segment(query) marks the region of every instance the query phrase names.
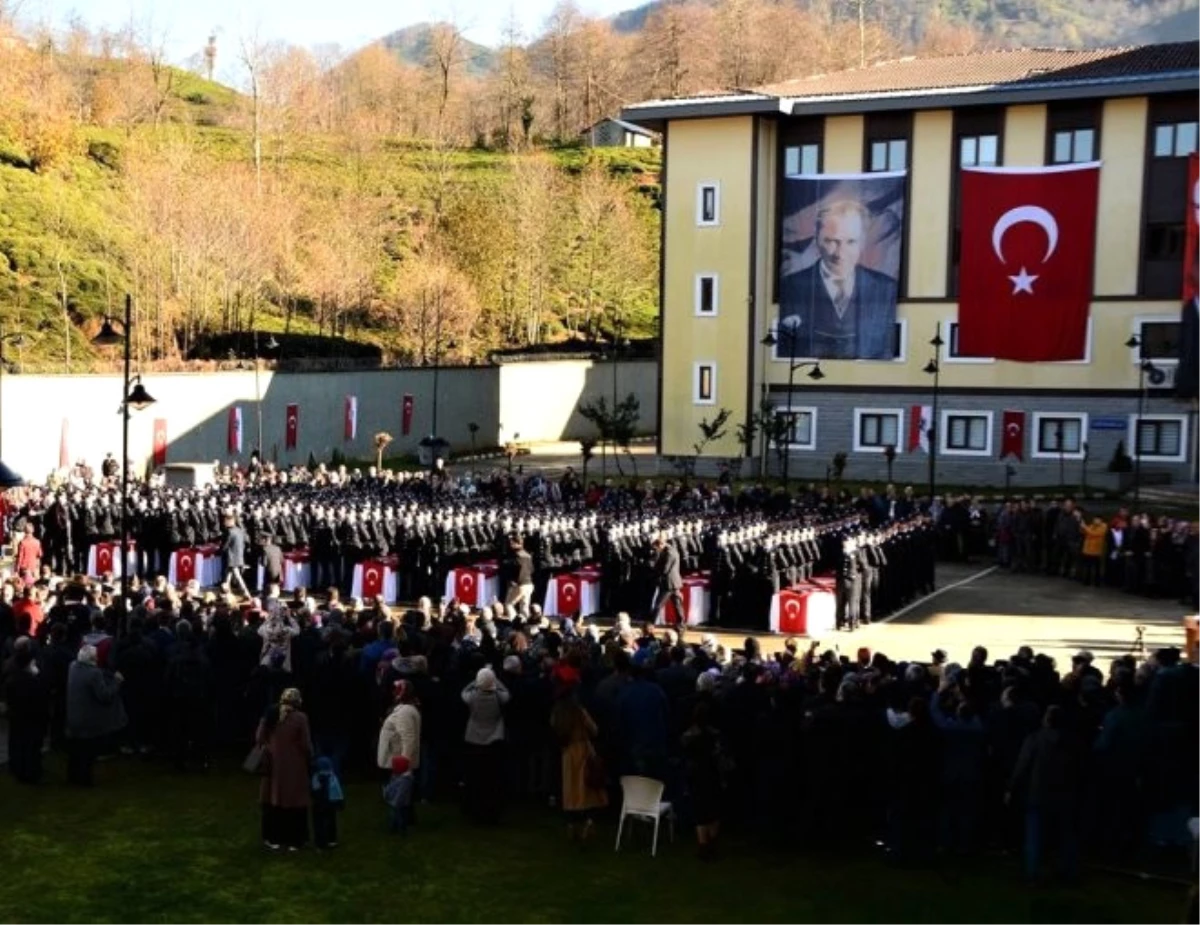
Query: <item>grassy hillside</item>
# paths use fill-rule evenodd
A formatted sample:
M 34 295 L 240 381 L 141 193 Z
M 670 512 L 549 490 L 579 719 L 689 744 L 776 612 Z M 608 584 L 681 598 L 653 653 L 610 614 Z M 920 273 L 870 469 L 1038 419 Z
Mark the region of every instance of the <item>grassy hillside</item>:
M 146 241 L 144 189 L 160 166 L 183 157 L 184 168 L 160 173 L 181 189 L 148 186 L 169 203 L 190 195 L 200 197 L 195 209 L 219 209 L 220 183 L 203 189 L 204 178 L 227 176 L 250 183 L 252 147 L 245 104 L 232 89 L 178 71 L 160 125 L 129 129 L 88 126 L 75 129 L 67 153 L 49 169 L 34 171 L 15 136 L 0 134 L 0 333 L 22 332 L 25 340 L 19 351 L 11 343 L 4 356 L 11 367 L 66 371 L 68 355 L 74 372 L 112 362 L 111 357 L 97 355 L 89 343 L 105 314 L 121 312 L 125 292 L 142 285 L 141 339 L 134 342 L 150 356 L 149 340 L 162 318 L 150 315 L 150 300 L 168 309 L 183 305 L 187 294 L 148 288 L 145 262 L 151 249 Z M 344 137 L 278 133 L 264 138 L 262 184 L 279 199 L 302 197 L 318 222 L 354 195 L 376 204 L 387 228 L 377 249 L 364 257 L 368 273 L 384 293 L 411 251 L 413 230 L 428 217 L 431 182 L 447 178 L 452 202 L 488 204 L 500 197 L 512 169 L 511 155 L 481 150 L 432 151 L 422 144 L 372 139 L 350 147 Z M 309 303 L 286 295 L 273 277 L 247 315 L 238 305 L 235 325 L 217 318 L 202 336 L 250 328 L 307 335 L 321 333 L 377 345 L 391 356 L 399 340 L 398 326 L 378 318 L 379 298 L 366 299 L 344 311 L 338 331 L 320 327 Z M 658 152 L 615 150 L 589 152 L 568 148 L 550 153 L 564 176 L 578 175 L 588 157 L 594 156 L 624 185 L 646 223 L 652 223 L 659 162 Z M 204 260 L 212 243 L 197 239 L 179 260 Z M 227 192 L 234 200 L 223 205 L 234 214 L 254 209 L 253 200 L 238 202 L 236 190 Z M 197 352 L 195 341 L 179 342 L 176 360 L 162 359 L 165 365 Z M 272 233 L 268 215 L 254 234 Z M 174 233 L 172 216 L 164 216 L 164 234 Z M 169 255 L 168 284 L 174 281 L 174 255 Z M 254 236 L 247 239 L 246 251 L 255 249 Z M 141 225 L 131 217 L 141 208 Z M 336 246 L 330 259 L 341 259 Z

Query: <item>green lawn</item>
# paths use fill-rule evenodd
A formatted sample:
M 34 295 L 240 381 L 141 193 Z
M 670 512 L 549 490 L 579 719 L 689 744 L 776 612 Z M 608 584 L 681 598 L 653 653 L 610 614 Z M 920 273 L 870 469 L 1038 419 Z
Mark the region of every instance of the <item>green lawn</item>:
M 117 759 L 98 765 L 96 789 L 84 793 L 65 788 L 60 762 L 51 761 L 49 781 L 38 789 L 21 789 L 5 774 L 0 782 L 0 921 L 379 921 L 784 921 L 1161 922 L 1180 920 L 1185 897 L 1180 887 L 1093 875 L 1079 889 L 1030 891 L 1019 884 L 1014 867 L 989 860 L 960 876 L 896 871 L 873 860 L 770 855 L 748 844 L 730 842 L 720 860 L 709 865 L 696 860 L 686 835 L 650 860 L 646 837 L 615 856 L 612 823 L 601 824 L 595 841 L 583 848 L 568 844 L 558 819 L 546 809 L 511 812 L 504 827 L 485 830 L 469 827 L 453 806 L 424 807 L 418 827 L 406 838 L 388 836 L 375 785 L 351 781 L 338 850 L 269 856 L 258 844 L 257 781 L 230 767 L 207 776 L 178 776 L 157 765 Z

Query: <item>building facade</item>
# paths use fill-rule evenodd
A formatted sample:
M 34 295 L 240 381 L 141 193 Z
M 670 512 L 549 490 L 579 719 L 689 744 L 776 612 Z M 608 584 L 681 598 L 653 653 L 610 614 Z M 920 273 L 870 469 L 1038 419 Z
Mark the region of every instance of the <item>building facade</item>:
M 824 477 L 836 453 L 845 453 L 847 479 L 883 479 L 886 446 L 895 446 L 894 478 L 907 481 L 927 478 L 930 456 L 909 441 L 910 408 L 932 404 L 931 359 L 937 363 L 938 399 L 933 431 L 937 480 L 941 483 L 1039 485 L 1113 482 L 1108 466 L 1121 445 L 1131 454 L 1139 453 L 1144 481 L 1189 480 L 1195 463 L 1195 405 L 1174 398 L 1174 377 L 1179 355 L 1188 158 L 1197 148 L 1198 45 L 1180 44 L 1088 51 L 1007 51 L 900 61 L 728 95 L 647 102 L 628 107 L 621 117 L 661 133 L 664 147 L 661 300 L 660 453 L 688 456 L 703 423 L 724 408 L 731 412 L 726 436 L 706 446 L 706 456 L 730 458 L 759 455 L 740 444 L 734 425 L 746 421 L 765 401 L 791 416 L 790 474 L 805 479 Z M 1085 357 L 1067 362 L 1021 363 L 960 355 L 957 346 L 960 185 L 963 167 L 1026 167 L 1100 161 L 1094 271 Z M 880 173 L 903 170 L 906 197 L 892 359 L 820 361 L 825 378 L 815 383 L 765 341 L 778 332 L 782 185 L 787 176 Z M 1023 459 L 1000 457 L 1004 411 L 1024 411 Z

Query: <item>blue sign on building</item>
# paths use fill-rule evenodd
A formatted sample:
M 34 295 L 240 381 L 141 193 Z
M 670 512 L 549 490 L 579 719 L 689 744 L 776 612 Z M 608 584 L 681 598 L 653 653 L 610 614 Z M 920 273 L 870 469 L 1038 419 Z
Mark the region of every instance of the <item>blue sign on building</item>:
M 1094 417 L 1090 419 L 1089 430 L 1126 430 L 1128 425 L 1126 417 Z

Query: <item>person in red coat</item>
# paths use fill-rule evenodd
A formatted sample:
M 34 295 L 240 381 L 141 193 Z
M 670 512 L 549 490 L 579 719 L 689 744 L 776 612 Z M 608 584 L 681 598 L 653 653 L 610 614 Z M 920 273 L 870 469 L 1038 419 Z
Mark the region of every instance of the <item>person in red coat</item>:
M 265 750 L 265 775 L 259 792 L 262 811 L 262 837 L 265 846 L 272 850 L 286 849 L 294 852 L 303 847 L 308 837 L 308 812 L 311 801 L 310 768 L 313 753 L 308 718 L 301 710 L 301 694 L 296 688 L 289 688 L 282 693 L 278 707 L 271 707 L 259 725 L 255 742 Z
M 36 577 L 40 572 L 42 553 L 42 547 L 40 542 L 33 534 L 33 525 L 27 522 L 24 527 L 24 536 L 19 542 L 17 548 L 16 569 L 18 574 L 22 575 L 29 574 Z

